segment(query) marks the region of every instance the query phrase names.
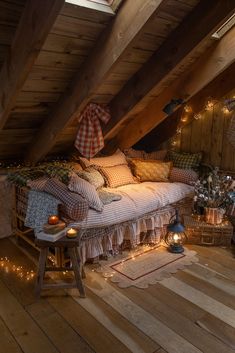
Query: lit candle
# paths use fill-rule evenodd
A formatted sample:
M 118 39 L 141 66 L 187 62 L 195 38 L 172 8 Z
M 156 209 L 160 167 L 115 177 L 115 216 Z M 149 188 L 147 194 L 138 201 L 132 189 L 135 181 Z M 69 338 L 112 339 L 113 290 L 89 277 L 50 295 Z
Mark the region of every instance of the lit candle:
M 59 223 L 59 219 L 57 215 L 52 215 L 50 216 L 49 216 L 48 220 L 48 224 L 53 225 L 55 225 Z
M 77 230 L 73 228 L 70 228 L 66 233 L 67 237 L 72 238 L 76 237 L 77 235 Z

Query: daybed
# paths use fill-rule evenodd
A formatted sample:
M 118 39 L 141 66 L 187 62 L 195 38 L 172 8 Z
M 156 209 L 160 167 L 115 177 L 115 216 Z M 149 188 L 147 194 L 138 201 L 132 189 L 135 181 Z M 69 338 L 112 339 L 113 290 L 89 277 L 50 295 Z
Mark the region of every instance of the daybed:
M 175 207 L 183 209 L 188 212 L 191 211 L 193 188 L 192 186 L 181 182 L 170 182 L 169 180 L 162 182 L 146 181 L 138 183 L 134 180 L 132 184 L 118 186 L 114 188 L 106 187 L 106 191 L 119 195 L 121 199 L 104 206 L 102 212 L 89 208 L 85 219 L 75 220 L 70 218 L 62 211 L 61 216 L 66 222 L 69 227 L 76 227 L 82 229 L 82 255 L 84 261 L 89 258 L 93 258 L 103 254 L 111 253 L 117 251 L 121 245 L 128 243 L 129 246 L 134 246 L 140 242 L 159 243 L 165 231 L 165 225 L 169 223 L 170 218 L 174 215 Z M 27 195 L 25 188 L 16 187 L 16 212 L 23 220 Z M 120 163 L 120 154 L 116 162 Z M 97 163 L 103 158 L 98 158 Z M 113 166 L 105 166 L 112 169 Z M 94 163 L 89 160 L 89 164 Z M 125 159 L 125 167 L 127 163 Z M 121 159 L 123 162 L 123 155 Z

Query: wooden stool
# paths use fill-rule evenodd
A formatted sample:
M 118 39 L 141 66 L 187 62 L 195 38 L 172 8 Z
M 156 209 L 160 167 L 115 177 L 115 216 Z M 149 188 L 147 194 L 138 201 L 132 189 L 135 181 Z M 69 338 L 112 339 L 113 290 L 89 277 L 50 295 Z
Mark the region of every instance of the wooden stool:
M 79 242 L 79 238 L 70 239 L 65 236 L 64 237 L 54 242 L 44 240 L 36 239 L 35 241 L 36 245 L 40 248 L 40 252 L 38 270 L 38 274 L 35 289 L 35 295 L 39 298 L 42 289 L 69 288 L 78 288 L 81 297 L 85 297 L 85 290 L 82 281 L 82 276 L 84 279 L 85 275 L 81 261 Z M 62 250 L 67 247 L 70 258 L 73 267 L 47 267 L 46 265 L 48 252 L 49 248 L 58 248 Z M 48 284 L 43 283 L 45 271 L 49 271 L 56 272 L 67 271 L 74 271 L 75 282 L 71 283 L 61 282 L 60 283 Z

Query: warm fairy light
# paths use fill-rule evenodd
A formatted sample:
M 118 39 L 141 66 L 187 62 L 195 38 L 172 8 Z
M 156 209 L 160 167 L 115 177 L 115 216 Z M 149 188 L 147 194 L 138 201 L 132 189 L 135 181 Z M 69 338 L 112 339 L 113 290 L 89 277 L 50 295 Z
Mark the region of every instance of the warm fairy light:
M 192 107 L 189 105 L 185 105 L 184 107 L 184 111 L 187 113 L 191 113 L 192 111 Z
M 214 104 L 214 103 L 212 100 L 208 100 L 205 107 L 205 110 L 209 111 L 213 110 Z
M 176 132 L 177 134 L 181 134 L 182 130 L 182 128 L 177 128 Z
M 229 109 L 225 106 L 222 108 L 222 112 L 227 115 L 228 114 L 230 113 Z
M 35 277 L 35 273 L 33 270 L 27 271 L 21 266 L 17 266 L 11 261 L 6 257 L 2 258 L 0 258 L 0 268 L 5 271 L 6 274 L 12 273 L 12 272 L 16 274 L 16 276 L 27 281 L 29 281 Z
M 186 115 L 181 117 L 181 122 L 186 123 L 188 121 L 188 117 Z
M 197 120 L 201 119 L 202 117 L 203 116 L 199 113 L 195 114 L 194 115 L 194 119 Z

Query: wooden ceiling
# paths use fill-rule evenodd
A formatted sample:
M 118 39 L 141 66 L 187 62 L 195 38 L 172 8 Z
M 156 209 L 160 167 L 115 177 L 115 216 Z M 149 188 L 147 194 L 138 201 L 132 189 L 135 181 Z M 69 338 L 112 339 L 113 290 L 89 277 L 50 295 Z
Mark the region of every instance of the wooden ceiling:
M 128 147 L 134 144 L 166 118 L 162 111 L 163 107 L 173 98 L 191 99 L 219 75 L 223 74 L 235 61 L 235 37 L 233 29 L 219 41 L 212 39 L 211 35 L 227 19 L 235 12 L 235 0 L 144 0 L 124 0 L 115 13 L 112 8 L 107 5 L 85 0 L 52 0 L 45 2 L 38 0 L 0 0 L 0 160 L 20 158 L 33 164 L 47 155 L 63 154 L 72 148 L 78 126 L 79 113 L 89 101 L 109 104 L 111 111 L 111 120 L 103 129 L 108 153 L 118 146 Z

